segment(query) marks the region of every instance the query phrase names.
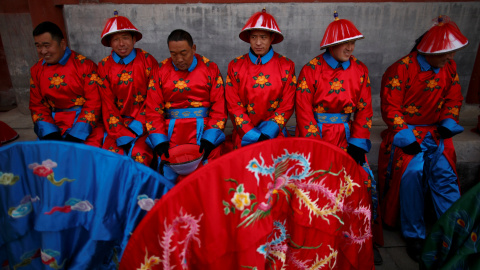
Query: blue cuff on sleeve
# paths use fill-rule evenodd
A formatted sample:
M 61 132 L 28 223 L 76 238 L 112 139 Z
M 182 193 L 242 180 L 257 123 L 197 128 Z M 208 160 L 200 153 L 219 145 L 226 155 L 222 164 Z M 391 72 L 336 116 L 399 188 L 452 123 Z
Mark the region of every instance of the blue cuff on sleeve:
M 464 131 L 464 128 L 460 125 L 454 120 L 449 118 L 442 120 L 439 125 L 444 127 L 451 131 L 453 135 L 456 135 Z
M 132 120 L 128 126 L 137 136 L 141 136 L 143 133 L 143 126 L 141 122 L 137 120 Z
M 219 129 L 215 128 L 211 128 L 211 129 L 206 130 L 203 132 L 202 139 L 208 140 L 210 142 L 216 147 L 225 141 L 225 136 L 223 132 Z
M 371 147 L 371 141 L 368 139 L 355 138 L 351 138 L 348 140 L 348 144 L 351 144 L 356 146 L 364 150 L 368 153 L 370 151 Z
M 82 140 L 85 141 L 87 137 L 91 134 L 92 130 L 92 126 L 90 124 L 82 122 L 78 122 L 74 124 L 72 128 L 68 134 L 72 136 Z
M 122 146 L 127 144 L 133 141 L 134 139 L 135 141 L 135 138 L 127 136 L 123 136 L 118 138 L 117 138 L 116 142 L 118 146 Z
M 410 129 L 406 129 L 399 131 L 394 137 L 393 141 L 393 145 L 394 145 L 401 148 L 411 144 L 415 142 L 416 140 L 415 135 L 414 135 L 412 130 Z
M 166 135 L 162 134 L 155 133 L 148 135 L 148 140 L 149 138 L 151 143 L 153 147 L 153 148 L 161 143 L 166 142 L 164 141 L 169 141 Z
M 34 131 L 40 139 L 47 135 L 52 133 L 55 132 L 60 132 L 60 129 L 54 124 L 43 121 L 39 121 L 35 123 L 34 127 Z
M 241 142 L 241 147 L 246 146 L 251 144 L 257 142 L 261 134 L 261 133 L 257 128 L 253 128 L 244 135 Z
M 258 129 L 261 130 L 259 131 L 269 137 L 270 139 L 275 138 L 277 137 L 280 131 L 280 129 L 277 123 L 273 121 L 264 121 L 258 125 Z

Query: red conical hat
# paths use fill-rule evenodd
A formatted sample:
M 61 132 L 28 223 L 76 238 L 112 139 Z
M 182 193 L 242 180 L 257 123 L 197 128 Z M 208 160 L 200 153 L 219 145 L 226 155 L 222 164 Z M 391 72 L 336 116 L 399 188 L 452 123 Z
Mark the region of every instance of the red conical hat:
M 183 175 L 187 175 L 196 170 L 203 157 L 203 153 L 199 153 L 199 145 L 193 144 L 185 144 L 181 145 L 178 145 L 172 148 L 170 148 L 169 152 L 170 158 L 166 159 L 169 163 L 168 166 L 178 174 Z
M 135 33 L 136 40 L 137 42 L 142 39 L 142 35 L 136 27 L 130 22 L 128 18 L 122 16 L 118 16 L 118 13 L 115 9 L 114 13 L 114 17 L 110 18 L 107 22 L 105 26 L 101 35 L 101 42 L 104 46 L 109 47 L 110 47 L 109 41 L 107 37 L 108 36 L 114 33 L 116 33 L 124 31 L 130 31 Z
M 466 37 L 461 33 L 458 27 L 449 17 L 444 15 L 440 15 L 439 17 L 434 19 L 434 24 L 422 39 L 417 48 L 418 51 L 423 54 L 442 54 L 452 52 L 460 49 L 468 45 L 468 41 Z
M 0 121 L 0 145 L 1 145 L 14 140 L 18 138 L 19 136 L 17 132 L 4 122 Z
M 253 30 L 262 30 L 272 32 L 276 34 L 275 38 L 271 44 L 276 44 L 281 42 L 284 38 L 278 25 L 275 19 L 271 14 L 267 13 L 265 8 L 260 12 L 258 12 L 252 15 L 245 25 L 242 29 L 241 33 L 239 35 L 240 39 L 250 44 L 249 35 L 248 31 Z
M 363 39 L 364 37 L 361 32 L 357 29 L 353 23 L 348 20 L 344 19 L 338 19 L 338 14 L 335 10 L 334 15 L 334 21 L 329 24 L 326 30 L 320 45 L 320 49 L 324 49 L 328 47 L 355 40 Z

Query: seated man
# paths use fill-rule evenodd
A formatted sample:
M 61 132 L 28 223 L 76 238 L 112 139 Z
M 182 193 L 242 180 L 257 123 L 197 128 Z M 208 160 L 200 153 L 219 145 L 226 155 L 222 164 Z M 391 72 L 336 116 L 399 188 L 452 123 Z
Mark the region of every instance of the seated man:
M 30 93 L 30 102 L 29 106 L 34 124 L 34 130 L 40 140 L 63 140 L 75 142 L 84 142 L 90 145 L 100 147 L 103 139 L 103 125 L 101 119 L 101 102 L 99 92 L 99 78 L 97 74 L 97 66 L 92 61 L 68 48 L 61 29 L 54 23 L 46 21 L 39 24 L 33 31 L 35 43 L 40 60 L 31 68 Z

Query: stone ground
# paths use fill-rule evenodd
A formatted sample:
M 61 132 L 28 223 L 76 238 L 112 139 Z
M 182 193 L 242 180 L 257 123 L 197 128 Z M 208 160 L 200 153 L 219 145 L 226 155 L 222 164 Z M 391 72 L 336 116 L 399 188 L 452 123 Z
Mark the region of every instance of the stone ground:
M 461 124 L 465 127 L 465 132 L 454 137 L 454 142 L 457 154 L 457 165 L 462 187 L 464 191 L 478 182 L 480 169 L 480 135 L 471 131 L 476 123 L 477 115 L 479 115 L 478 105 L 470 105 L 464 112 L 463 116 L 465 120 L 461 120 Z M 384 261 L 382 265 L 376 267 L 376 269 L 383 270 L 400 270 L 419 269 L 419 265 L 407 256 L 406 249 L 406 244 L 401 235 L 399 229 L 384 229 L 384 246 L 379 248 Z M 20 136 L 16 141 L 29 141 L 36 140 L 36 136 L 33 130 L 33 125 L 29 114 L 23 114 L 20 109 L 13 106 L 6 108 L 0 108 L 0 120 L 6 123 L 18 132 Z M 372 127 L 372 150 L 368 156 L 374 172 L 378 161 L 378 150 L 380 142 L 380 132 L 386 127 L 381 125 Z M 374 120 L 374 124 L 380 120 Z

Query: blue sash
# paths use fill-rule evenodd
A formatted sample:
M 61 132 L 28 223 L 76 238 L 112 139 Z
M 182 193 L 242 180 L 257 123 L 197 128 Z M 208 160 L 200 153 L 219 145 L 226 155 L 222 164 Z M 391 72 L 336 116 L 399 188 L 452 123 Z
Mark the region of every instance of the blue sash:
M 349 140 L 350 136 L 350 130 L 348 124 L 349 123 L 351 114 L 339 113 L 314 113 L 315 121 L 316 119 L 319 129 L 320 137 L 322 137 L 322 128 L 323 124 L 327 123 L 328 124 L 344 124 L 345 128 L 346 137 L 347 141 Z
M 166 118 L 170 120 L 168 131 L 168 140 L 170 140 L 175 124 L 176 119 L 180 119 L 195 118 L 197 119 L 197 130 L 196 134 L 197 144 L 200 145 L 200 141 L 203 134 L 204 128 L 204 122 L 203 118 L 208 117 L 208 108 L 204 107 L 199 107 L 197 108 L 173 109 L 166 110 Z

